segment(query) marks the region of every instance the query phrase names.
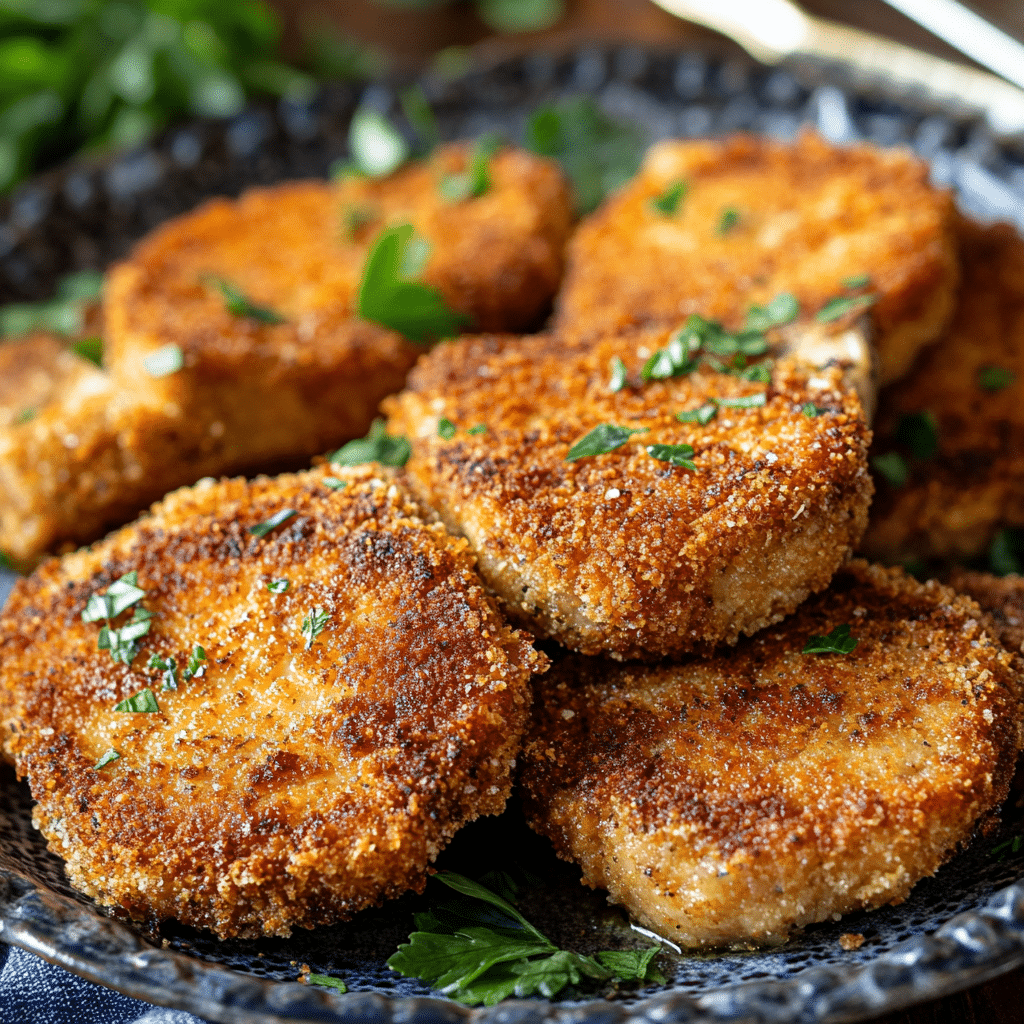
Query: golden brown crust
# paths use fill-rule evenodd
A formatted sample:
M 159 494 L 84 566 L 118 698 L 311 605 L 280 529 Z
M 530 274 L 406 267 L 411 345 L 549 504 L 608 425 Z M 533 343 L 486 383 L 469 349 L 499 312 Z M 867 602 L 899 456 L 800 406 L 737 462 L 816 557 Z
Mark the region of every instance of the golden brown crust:
M 975 603 L 934 582 L 922 586 L 900 572 L 855 562 L 839 573 L 829 590 L 808 600 L 791 619 L 709 659 L 646 667 L 571 656 L 535 683 L 535 722 L 526 743 L 522 779 L 527 814 L 534 828 L 552 839 L 560 856 L 582 864 L 585 883 L 605 889 L 643 923 L 684 946 L 780 942 L 796 928 L 848 911 L 901 901 L 919 878 L 931 874 L 1005 797 L 1019 742 L 1020 684 L 1011 656 L 989 631 Z M 806 640 L 848 623 L 859 643 L 851 655 L 802 655 Z
M 991 617 L 995 629 L 1000 639 L 1012 652 L 1024 653 L 1024 577 L 1013 575 L 1001 577 L 956 566 L 949 575 L 947 582 L 953 589 L 974 599 Z
M 907 485 L 897 488 L 881 479 L 863 551 L 889 563 L 916 557 L 969 557 L 984 551 L 999 527 L 1024 525 L 1024 242 L 1010 225 L 985 226 L 960 218 L 958 232 L 963 281 L 953 322 L 940 342 L 923 354 L 906 380 L 881 393 L 873 454 L 898 450 L 908 459 L 913 472 Z M 914 460 L 910 451 L 896 443 L 894 435 L 902 417 L 926 411 L 935 417 L 938 435 L 938 456 L 925 461 Z M 990 366 L 1009 371 L 1013 381 L 998 390 L 986 390 L 979 375 Z
M 529 705 L 528 675 L 545 660 L 503 623 L 476 576 L 465 544 L 426 522 L 398 478 L 373 467 L 349 471 L 342 491 L 327 489 L 324 470 L 273 479 L 221 481 L 173 493 L 147 516 L 94 548 L 51 561 L 17 586 L 0 620 L 0 707 L 5 749 L 39 801 L 34 818 L 77 887 L 138 920 L 170 917 L 229 936 L 287 935 L 290 929 L 327 923 L 424 883 L 429 862 L 463 822 L 503 809 Z M 97 648 L 100 624 L 80 621 L 87 599 L 133 569 L 154 623 L 130 669 Z M 164 693 L 159 670 L 147 667 L 150 656 L 174 657 L 181 672 L 197 642 L 207 651 L 206 673 Z M 117 713 L 113 705 L 148 686 L 157 694 L 160 713 Z M 310 648 L 304 649 L 301 621 L 315 606 L 331 618 Z M 298 514 L 261 540 L 248 530 L 285 507 Z M 123 756 L 100 771 L 92 767 L 109 748 Z M 286 593 L 271 593 L 265 585 L 277 577 L 291 581 Z
M 809 371 L 788 360 L 776 363 L 764 408 L 723 409 L 709 425 L 677 422 L 675 414 L 717 398 L 757 395 L 766 388 L 704 367 L 688 376 L 640 385 L 640 370 L 648 355 L 666 344 L 667 332 L 654 330 L 577 346 L 544 335 L 532 338 L 484 337 L 441 346 L 417 364 L 406 391 L 386 401 L 392 432 L 408 434 L 414 451 L 406 469 L 422 497 L 451 529 L 469 538 L 485 579 L 499 593 L 509 612 L 536 631 L 584 653 L 608 652 L 617 657 L 649 657 L 691 650 L 750 632 L 792 611 L 810 592 L 823 588 L 857 542 L 865 523 L 871 488 L 865 461 L 868 434 L 856 395 L 842 387 L 840 370 Z M 565 461 L 570 446 L 602 422 L 644 431 L 613 452 L 574 462 Z M 691 444 L 695 450 L 696 474 L 652 458 L 645 449 L 652 444 Z M 616 394 L 609 389 L 612 359 L 624 360 L 631 384 Z M 451 440 L 437 436 L 442 416 L 459 428 Z M 801 409 L 807 401 L 826 411 L 810 419 Z M 473 436 L 466 431 L 482 423 L 487 432 Z
M 918 350 L 937 337 L 952 313 L 957 275 L 950 194 L 929 187 L 926 165 L 906 152 L 866 146 L 835 147 L 808 133 L 792 145 L 740 135 L 722 142 L 663 142 L 651 149 L 637 177 L 578 228 L 569 247 L 566 279 L 557 301 L 558 329 L 582 336 L 636 326 L 678 322 L 694 312 L 738 328 L 751 304 L 764 304 L 782 292 L 794 293 L 805 316 L 813 315 L 835 296 L 854 294 L 843 281 L 867 273 L 877 301 L 871 310 L 881 384 L 905 374 Z M 686 193 L 673 217 L 661 216 L 650 204 L 677 180 L 686 182 Z M 722 214 L 731 208 L 739 217 L 733 229 L 720 232 Z

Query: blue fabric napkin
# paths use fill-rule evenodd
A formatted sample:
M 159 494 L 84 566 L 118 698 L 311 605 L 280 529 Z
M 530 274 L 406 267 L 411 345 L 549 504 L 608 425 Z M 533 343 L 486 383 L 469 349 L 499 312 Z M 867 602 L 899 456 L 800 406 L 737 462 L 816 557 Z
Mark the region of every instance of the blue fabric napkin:
M 5 1024 L 209 1024 L 189 1013 L 157 1007 L 84 980 L 29 953 L 0 942 L 0 1020 Z

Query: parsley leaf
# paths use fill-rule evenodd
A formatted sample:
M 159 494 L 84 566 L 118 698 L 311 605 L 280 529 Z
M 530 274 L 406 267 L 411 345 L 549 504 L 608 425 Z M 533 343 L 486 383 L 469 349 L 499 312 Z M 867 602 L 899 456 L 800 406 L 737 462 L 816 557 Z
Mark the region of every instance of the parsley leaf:
M 452 439 L 456 433 L 456 428 L 453 422 L 446 417 L 441 417 L 438 422 L 437 433 L 440 438 L 447 440 Z
M 184 682 L 186 682 L 193 678 L 202 676 L 205 672 L 205 665 L 201 664 L 207 660 L 205 649 L 197 643 L 194 647 L 182 676 Z
M 676 467 L 684 468 L 690 471 L 696 471 L 696 467 L 692 458 L 694 454 L 692 446 L 685 444 L 668 445 L 664 444 L 656 444 L 645 447 L 647 452 L 654 459 L 667 462 Z
M 475 436 L 485 434 L 489 428 L 484 424 L 477 424 L 467 430 L 467 434 Z
M 411 455 L 411 445 L 404 436 L 387 434 L 385 420 L 379 417 L 374 420 L 366 437 L 348 442 L 328 458 L 331 463 L 340 466 L 355 466 L 370 462 L 377 462 L 386 466 L 403 467 Z
M 305 649 L 309 650 L 315 640 L 323 631 L 330 619 L 330 614 L 324 609 L 318 606 L 305 615 L 302 621 L 301 628 L 302 635 L 306 638 Z
M 816 404 L 812 402 L 803 403 L 801 411 L 805 417 L 814 418 L 821 414 L 823 410 L 816 406 Z
M 322 481 L 324 486 L 331 490 L 339 490 L 344 488 L 348 485 L 348 481 L 332 477 L 328 477 Z
M 138 693 L 115 705 L 114 711 L 124 713 L 158 713 L 160 709 L 153 691 L 147 687 Z
M 716 417 L 718 410 L 717 404 L 713 402 L 708 402 L 695 409 L 676 413 L 676 419 L 680 422 L 695 422 L 701 425 L 707 425 L 710 421 Z
M 987 391 L 996 391 L 1004 389 L 1014 383 L 1015 375 L 1007 369 L 997 366 L 984 366 L 978 370 L 978 385 Z
M 580 439 L 569 449 L 565 461 L 573 462 L 583 458 L 590 457 L 610 452 L 624 445 L 632 435 L 642 432 L 646 432 L 647 428 L 632 429 L 608 424 L 600 424 Z
M 326 975 L 310 973 L 304 976 L 305 983 L 319 985 L 324 987 L 331 988 L 343 993 L 348 991 L 346 984 L 342 980 Z
M 627 368 L 623 360 L 619 356 L 614 356 L 610 363 L 611 377 L 609 385 L 609 389 L 614 393 L 621 391 L 625 386 L 627 381 Z
M 687 192 L 687 185 L 685 181 L 680 180 L 667 187 L 664 192 L 650 200 L 650 204 L 653 210 L 664 217 L 671 217 L 675 215 L 681 202 Z
M 147 667 L 151 669 L 158 669 L 162 674 L 163 684 L 161 688 L 164 691 L 172 691 L 178 689 L 177 668 L 176 660 L 172 657 L 165 659 L 154 653 L 150 659 Z
M 72 350 L 79 356 L 93 363 L 97 366 L 101 366 L 102 362 L 103 348 L 103 341 L 101 337 L 96 336 L 77 339 L 71 343 Z
M 738 224 L 740 219 L 739 211 L 734 208 L 727 208 L 722 211 L 717 230 L 718 236 L 724 236 L 731 232 Z
M 266 589 L 273 594 L 279 594 L 287 592 L 290 587 L 290 580 L 283 578 L 277 578 L 270 581 L 266 584 Z
M 720 407 L 727 408 L 749 409 L 752 408 L 763 407 L 766 403 L 767 397 L 765 392 L 759 392 L 754 394 L 730 398 L 717 398 L 712 400 Z
M 799 304 L 795 296 L 790 293 L 780 293 L 765 306 L 761 307 L 754 306 L 749 310 L 747 318 L 747 328 L 756 331 L 763 332 L 775 327 L 783 326 L 795 320 L 799 314 Z
M 249 319 L 266 325 L 279 325 L 287 322 L 285 318 L 271 308 L 255 304 L 241 291 L 225 279 L 212 275 L 209 280 L 220 292 L 224 300 L 225 307 L 229 313 L 235 316 Z
M 451 203 L 457 203 L 481 196 L 487 192 L 491 185 L 489 162 L 500 146 L 500 138 L 491 132 L 477 140 L 469 159 L 469 165 L 465 171 L 446 175 L 440 180 L 439 189 L 443 199 Z
M 440 133 L 436 118 L 421 86 L 417 84 L 400 92 L 399 97 L 403 112 L 406 118 L 418 137 L 417 155 L 426 156 L 440 144 Z
M 89 599 L 81 615 L 82 621 L 88 623 L 105 619 L 112 619 L 139 602 L 145 595 L 145 591 L 137 586 L 137 570 L 125 574 L 109 586 L 105 595 L 94 594 Z
M 666 979 L 652 964 L 653 959 L 660 951 L 661 946 L 652 946 L 645 950 L 600 951 L 594 958 L 603 966 L 613 972 L 613 980 L 617 982 L 644 981 L 665 985 Z
M 1024 836 L 1017 835 L 994 846 L 991 851 L 991 855 L 999 855 L 995 858 L 1000 861 L 1004 860 L 1009 854 L 1017 854 L 1024 846 Z
M 97 645 L 100 650 L 109 650 L 113 661 L 130 665 L 141 648 L 141 638 L 149 633 L 153 614 L 145 609 L 136 608 L 130 622 L 118 629 L 112 628 L 109 624 L 102 627 L 98 636 Z
M 120 759 L 122 755 L 118 752 L 111 748 L 101 756 L 94 766 L 94 770 L 99 770 Z
M 414 228 L 407 224 L 391 228 L 381 233 L 368 256 L 358 294 L 357 310 L 360 317 L 396 331 L 415 343 L 452 335 L 468 322 L 468 317 L 450 310 L 439 290 L 409 279 L 403 273 L 414 237 Z
M 863 274 L 849 277 L 842 280 L 843 287 L 853 290 L 869 286 L 871 283 L 871 278 L 870 274 L 865 273 Z
M 851 627 L 845 624 L 837 626 L 827 635 L 811 635 L 802 651 L 803 654 L 824 654 L 828 653 L 847 654 L 851 653 L 858 644 L 858 640 L 850 635 Z
M 904 457 L 897 452 L 895 451 L 872 457 L 870 461 L 872 468 L 878 473 L 891 485 L 895 487 L 902 487 L 906 484 L 910 474 L 909 467 Z
M 877 300 L 874 295 L 860 295 L 847 297 L 836 297 L 828 300 L 815 316 L 818 321 L 824 323 L 833 322 L 853 313 L 859 312 L 873 305 Z
M 264 537 L 297 514 L 297 510 L 293 509 L 284 509 L 279 511 L 264 521 L 254 526 L 249 528 L 248 532 L 252 535 L 258 538 Z
M 915 459 L 924 461 L 934 458 L 938 452 L 939 439 L 936 420 L 930 412 L 925 411 L 902 416 L 898 424 L 894 435 L 897 442 L 909 448 Z
M 355 113 L 350 124 L 348 139 L 352 164 L 357 171 L 371 177 L 383 177 L 389 175 L 406 161 L 409 155 L 409 146 L 398 132 L 382 114 L 369 108 L 360 108 Z
M 182 349 L 177 344 L 169 343 L 155 350 L 143 359 L 143 366 L 149 376 L 157 379 L 172 375 L 184 368 L 184 355 Z

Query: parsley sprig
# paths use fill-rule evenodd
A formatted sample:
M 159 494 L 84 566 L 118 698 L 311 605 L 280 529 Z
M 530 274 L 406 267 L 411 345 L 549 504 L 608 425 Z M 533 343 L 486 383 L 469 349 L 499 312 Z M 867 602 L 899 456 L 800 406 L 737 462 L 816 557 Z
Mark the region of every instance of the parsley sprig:
M 363 438 L 353 440 L 348 442 L 328 458 L 331 463 L 338 466 L 356 466 L 371 462 L 377 462 L 386 466 L 403 467 L 411 455 L 411 447 L 409 441 L 402 435 L 389 435 L 386 430 L 386 421 L 379 417 L 373 421 L 367 435 Z
M 469 1005 L 491 1006 L 508 997 L 554 996 L 568 986 L 595 986 L 610 982 L 665 982 L 652 963 L 660 945 L 641 951 L 602 951 L 593 958 L 558 948 L 511 904 L 485 886 L 456 873 L 443 871 L 434 878 L 465 897 L 415 917 L 416 930 L 388 961 L 389 968 L 405 976 L 419 978 L 453 1000 Z
M 622 446 L 635 434 L 645 432 L 649 428 L 628 428 L 605 423 L 598 425 L 572 445 L 567 453 L 565 461 L 572 462 L 585 458 L 608 453 Z
M 172 656 L 165 659 L 154 653 L 148 663 L 148 668 L 159 670 L 163 681 L 162 691 L 172 691 L 178 689 L 177 660 Z M 205 671 L 206 652 L 202 646 L 196 644 L 181 675 L 181 682 L 187 682 L 196 677 L 202 676 Z
M 269 307 L 256 304 L 239 289 L 222 277 L 212 276 L 207 279 L 222 295 L 226 310 L 233 315 L 242 318 L 246 318 L 262 324 L 271 325 L 277 325 L 285 323 L 286 319 L 276 311 Z
M 145 591 L 138 587 L 137 570 L 125 574 L 109 586 L 104 595 L 95 594 L 91 596 L 81 614 L 82 622 L 87 623 L 106 620 L 97 638 L 97 645 L 100 650 L 108 650 L 114 661 L 130 665 L 140 649 L 142 638 L 150 632 L 153 613 L 137 605 L 145 595 Z M 134 609 L 131 620 L 117 629 L 113 625 L 113 620 L 129 610 Z
M 650 200 L 650 205 L 654 211 L 663 217 L 670 218 L 677 213 L 679 206 L 687 191 L 687 183 L 680 179 L 669 186 L 661 193 Z
M 491 188 L 490 162 L 500 146 L 500 137 L 493 133 L 488 133 L 477 140 L 470 155 L 467 169 L 463 172 L 447 174 L 441 180 L 438 187 L 442 198 L 451 203 L 458 203 L 484 195 Z
M 811 635 L 802 651 L 803 654 L 826 654 L 830 653 L 843 654 L 849 654 L 855 649 L 859 641 L 850 635 L 851 627 L 847 624 L 836 626 L 828 635 Z
M 304 650 L 309 650 L 318 636 L 322 633 L 331 617 L 329 613 L 321 607 L 317 606 L 304 616 L 301 626 L 301 632 L 305 640 Z

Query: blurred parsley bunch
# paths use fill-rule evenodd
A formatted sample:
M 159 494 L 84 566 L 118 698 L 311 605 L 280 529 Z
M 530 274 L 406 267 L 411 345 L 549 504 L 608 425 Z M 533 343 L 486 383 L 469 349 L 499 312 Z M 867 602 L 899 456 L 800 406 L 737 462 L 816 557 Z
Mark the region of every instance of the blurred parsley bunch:
M 249 92 L 299 96 L 313 91 L 313 79 L 277 59 L 280 28 L 274 11 L 258 0 L 0 0 L 0 191 L 40 164 L 63 158 L 81 147 L 129 146 L 142 141 L 175 116 L 187 113 L 226 117 L 241 109 Z
M 474 4 L 478 14 L 487 26 L 497 32 L 509 33 L 533 31 L 552 27 L 565 13 L 565 0 L 475 0 Z M 451 0 L 382 0 L 395 6 L 419 9 L 453 1 Z

